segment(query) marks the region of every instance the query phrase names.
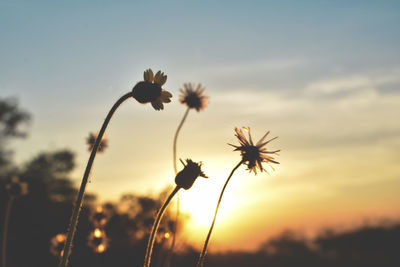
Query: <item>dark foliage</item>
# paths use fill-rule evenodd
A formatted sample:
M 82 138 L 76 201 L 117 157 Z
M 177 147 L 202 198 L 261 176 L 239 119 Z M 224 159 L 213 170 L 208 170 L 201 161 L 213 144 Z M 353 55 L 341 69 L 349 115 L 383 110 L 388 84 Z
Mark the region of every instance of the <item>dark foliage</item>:
M 221 266 L 249 266 L 260 267 L 264 266 L 285 267 L 293 266 L 322 267 L 332 267 L 336 266 L 347 267 L 391 267 L 400 266 L 400 258 L 398 255 L 400 240 L 400 224 L 387 227 L 382 226 L 378 227 L 367 226 L 345 233 L 335 233 L 331 231 L 321 235 L 312 241 L 297 237 L 294 233 L 286 232 L 262 245 L 258 251 L 253 253 L 247 252 L 231 252 L 220 254 L 209 254 L 206 260 L 206 266 L 212 267 Z M 186 266 L 178 264 L 174 266 Z
M 0 99 L 0 170 L 10 163 L 10 156 L 11 152 L 5 149 L 6 141 L 11 138 L 22 137 L 26 137 L 26 132 L 20 128 L 30 120 L 30 116 L 27 112 L 23 111 L 18 107 L 17 102 L 13 99 Z

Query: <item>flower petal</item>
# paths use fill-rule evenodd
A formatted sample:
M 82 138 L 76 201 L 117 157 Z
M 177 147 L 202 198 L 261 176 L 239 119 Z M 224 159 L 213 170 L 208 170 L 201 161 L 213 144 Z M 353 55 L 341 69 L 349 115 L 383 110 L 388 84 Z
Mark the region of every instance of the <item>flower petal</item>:
M 165 90 L 162 90 L 161 95 L 160 97 L 162 102 L 164 103 L 168 103 L 172 101 L 171 100 L 170 98 L 172 97 L 172 94 L 169 92 Z
M 151 83 L 153 82 L 154 76 L 153 72 L 150 68 L 144 72 L 144 80 Z
M 268 151 L 264 149 L 263 149 L 259 151 L 262 153 L 269 154 L 276 154 L 282 150 Z
M 270 142 L 278 138 L 279 137 L 275 137 L 261 144 L 260 144 L 255 145 L 259 148 L 264 146 Z
M 151 102 L 151 104 L 155 110 L 163 110 L 164 107 L 160 97 L 155 100 L 156 101 Z
M 250 144 L 251 145 L 253 146 L 254 145 L 252 139 L 250 132 L 250 127 L 245 127 L 244 130 L 245 128 L 248 132 L 248 133 Z
M 164 73 L 160 71 L 158 71 L 155 76 L 154 79 L 154 83 L 156 83 L 160 85 L 161 86 L 165 83 L 167 78 L 166 79 L 166 75 L 164 75 Z M 165 81 L 164 79 L 165 76 Z
M 265 138 L 270 132 L 269 130 L 257 143 L 256 146 L 259 146 L 260 142 L 261 144 Z
M 249 144 L 244 135 L 241 129 L 238 129 L 236 126 L 235 128 L 236 136 L 239 140 L 240 144 L 243 146 L 249 145 Z
M 165 84 L 167 80 L 167 75 L 164 75 L 163 72 L 160 80 L 160 84 L 161 86 Z

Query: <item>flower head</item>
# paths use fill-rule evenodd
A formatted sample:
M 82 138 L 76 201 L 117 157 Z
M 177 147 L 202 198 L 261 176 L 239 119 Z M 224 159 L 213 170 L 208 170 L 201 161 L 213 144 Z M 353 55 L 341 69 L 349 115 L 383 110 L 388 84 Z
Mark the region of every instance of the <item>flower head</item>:
M 152 105 L 155 110 L 161 110 L 164 108 L 163 103 L 167 103 L 171 102 L 170 98 L 173 97 L 171 93 L 167 91 L 162 89 L 162 87 L 165 83 L 167 79 L 167 75 L 160 71 L 159 71 L 154 75 L 152 70 L 150 68 L 144 72 L 144 81 L 139 82 L 133 87 L 132 91 L 132 95 L 138 102 L 143 103 L 147 103 L 151 102 Z
M 263 141 L 269 133 L 269 130 L 254 146 L 250 133 L 250 128 L 242 127 L 248 131 L 249 140 L 247 140 L 242 130 L 235 127 L 236 134 L 235 135 L 238 139 L 240 144 L 239 146 L 228 144 L 236 148 L 234 151 L 240 151 L 242 158 L 243 163 L 247 165 L 249 172 L 253 171 L 256 175 L 258 168 L 261 172 L 266 171 L 262 165 L 263 162 L 267 163 L 270 162 L 276 164 L 280 164 L 270 155 L 277 154 L 280 150 L 271 151 L 267 151 L 267 150 L 264 146 L 278 137 L 275 137 L 265 142 Z M 272 170 L 274 168 L 271 166 Z
M 87 142 L 89 152 L 90 151 L 92 151 L 96 140 L 97 138 L 97 134 L 91 133 L 89 133 L 89 135 L 86 140 Z M 103 152 L 108 146 L 108 140 L 103 136 L 101 140 L 98 148 L 98 152 Z
M 28 194 L 28 184 L 25 182 L 21 182 L 17 176 L 13 176 L 10 183 L 6 185 L 6 190 L 7 190 L 10 197 L 19 197 Z
M 90 233 L 88 240 L 88 246 L 92 248 L 94 252 L 101 254 L 102 253 L 108 248 L 108 240 L 104 231 L 105 230 L 103 230 L 99 228 L 95 228 L 93 232 Z
M 58 234 L 51 239 L 50 242 L 50 253 L 57 257 L 62 257 L 63 253 L 63 250 L 66 239 L 66 235 L 62 233 L 60 234 Z
M 185 104 L 189 107 L 187 108 L 193 108 L 197 110 L 198 112 L 202 110 L 207 106 L 208 102 L 208 96 L 202 92 L 204 92 L 205 88 L 200 84 L 197 85 L 196 89 L 194 89 L 193 85 L 190 83 L 186 83 L 183 85 L 184 89 L 180 89 L 181 95 L 180 99 L 178 100 L 182 103 Z
M 190 159 L 186 159 L 186 165 L 181 159 L 181 163 L 184 165 L 184 169 L 177 174 L 175 179 L 175 183 L 176 183 L 178 187 L 181 187 L 187 190 L 192 187 L 193 184 L 196 179 L 200 176 L 206 178 L 208 178 L 203 172 L 201 169 L 202 162 L 198 163 L 194 162 Z

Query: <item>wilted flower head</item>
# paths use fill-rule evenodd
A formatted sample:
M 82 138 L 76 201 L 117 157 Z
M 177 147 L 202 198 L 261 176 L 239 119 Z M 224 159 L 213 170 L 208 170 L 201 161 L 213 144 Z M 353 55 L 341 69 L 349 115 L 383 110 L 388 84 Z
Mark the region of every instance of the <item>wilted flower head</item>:
M 181 163 L 184 165 L 184 169 L 177 174 L 175 179 L 175 183 L 176 183 L 178 187 L 185 188 L 183 189 L 187 190 L 192 187 L 193 184 L 196 179 L 200 176 L 205 178 L 209 178 L 202 172 L 201 168 L 202 162 L 198 163 L 194 162 L 190 159 L 186 159 L 186 165 L 181 159 Z
M 88 147 L 88 150 L 91 151 L 93 150 L 94 145 L 97 138 L 97 134 L 91 133 L 89 133 L 89 135 L 87 139 L 86 139 Z M 103 136 L 101 140 L 98 148 L 98 152 L 103 152 L 108 146 L 108 140 Z
M 60 233 L 53 237 L 50 241 L 50 253 L 57 257 L 62 257 L 63 255 L 63 250 L 66 239 L 66 235 L 62 233 Z
M 208 96 L 202 92 L 204 92 L 205 88 L 200 84 L 197 85 L 196 89 L 194 89 L 193 85 L 190 83 L 184 83 L 183 88 L 184 86 L 184 89 L 180 89 L 181 95 L 179 99 L 180 102 L 187 105 L 189 109 L 190 108 L 194 108 L 197 111 L 203 110 L 207 105 L 208 103 Z
M 106 211 L 103 207 L 104 206 L 97 206 L 94 212 L 92 212 L 90 217 L 89 218 L 89 219 L 95 227 L 100 227 L 104 226 L 107 222 L 110 216 L 109 212 Z
M 279 164 L 279 162 L 275 161 L 271 154 L 277 154 L 280 150 L 271 151 L 267 151 L 267 150 L 264 146 L 278 137 L 275 137 L 265 142 L 263 142 L 266 137 L 269 133 L 269 130 L 254 146 L 250 133 L 250 128 L 242 127 L 248 131 L 249 140 L 247 140 L 242 130 L 235 127 L 236 134 L 235 135 L 238 139 L 240 144 L 239 146 L 228 144 L 236 148 L 234 151 L 240 151 L 242 157 L 242 161 L 247 165 L 250 172 L 252 171 L 257 175 L 257 167 L 261 172 L 266 171 L 262 165 L 263 162 L 267 163 L 269 162 Z M 272 170 L 274 168 L 271 166 Z
M 103 253 L 108 247 L 108 240 L 104 231 L 105 230 L 103 230 L 99 228 L 95 228 L 93 232 L 90 233 L 88 240 L 88 246 L 93 249 L 94 252 L 99 253 Z
M 162 110 L 164 106 L 163 107 L 163 103 L 167 103 L 171 102 L 170 98 L 173 97 L 171 93 L 167 91 L 162 89 L 162 87 L 165 83 L 167 79 L 167 75 L 160 71 L 158 71 L 154 77 L 153 70 L 149 69 L 144 72 L 144 81 L 139 82 L 133 87 L 132 91 L 132 95 L 138 102 L 143 103 L 147 103 L 151 102 L 152 105 L 155 110 Z
M 17 176 L 13 176 L 10 183 L 6 185 L 6 190 L 7 190 L 10 197 L 19 197 L 28 194 L 28 186 L 26 182 L 21 182 Z

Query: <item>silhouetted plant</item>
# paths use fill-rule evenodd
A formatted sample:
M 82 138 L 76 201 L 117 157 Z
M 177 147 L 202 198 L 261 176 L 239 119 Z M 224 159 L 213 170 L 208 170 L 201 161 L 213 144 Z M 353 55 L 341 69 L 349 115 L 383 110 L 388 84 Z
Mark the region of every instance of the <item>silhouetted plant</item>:
M 164 108 L 163 103 L 167 103 L 171 102 L 170 98 L 173 97 L 171 93 L 167 91 L 162 89 L 162 85 L 163 86 L 167 80 L 167 76 L 163 72 L 159 71 L 154 76 L 152 71 L 153 70 L 149 69 L 144 72 L 144 80 L 136 84 L 132 91 L 132 96 L 139 102 L 144 104 L 147 103 L 151 103 L 151 104 L 155 110 L 161 110 Z
M 240 161 L 232 170 L 225 183 L 220 194 L 212 222 L 197 264 L 197 267 L 201 267 L 204 265 L 204 261 L 207 250 L 208 245 L 215 222 L 219 207 L 225 190 L 227 185 L 231 178 L 234 172 L 243 164 L 247 165 L 247 169 L 251 172 L 253 171 L 256 176 L 258 168 L 261 172 L 265 171 L 268 173 L 261 163 L 272 163 L 279 164 L 279 162 L 275 161 L 271 154 L 276 154 L 281 150 L 272 151 L 268 151 L 264 146 L 273 140 L 277 138 L 277 137 L 271 139 L 265 142 L 263 141 L 269 133 L 269 131 L 254 145 L 250 133 L 250 128 L 243 128 L 248 131 L 249 140 L 247 140 L 242 130 L 235 127 L 235 135 L 238 139 L 240 144 L 239 146 L 228 144 L 236 148 L 234 151 L 240 151 L 242 159 Z
M 13 176 L 10 183 L 6 185 L 6 189 L 9 197 L 7 206 L 5 214 L 4 225 L 3 223 L 2 245 L 2 267 L 6 267 L 7 236 L 8 232 L 8 227 L 9 219 L 13 203 L 15 199 L 24 195 L 28 194 L 28 184 L 24 182 L 21 182 L 17 176 Z
M 87 139 L 86 139 L 89 151 L 92 151 L 96 140 L 97 139 L 97 135 L 93 133 L 89 133 L 89 135 Z M 108 146 L 108 140 L 103 136 L 101 140 L 98 148 L 98 152 L 104 152 L 104 151 Z
M 144 263 L 144 267 L 149 267 L 151 259 L 153 247 L 155 239 L 160 222 L 167 207 L 170 202 L 178 191 L 182 188 L 186 190 L 190 189 L 194 183 L 196 179 L 200 176 L 201 177 L 208 178 L 201 169 L 201 162 L 199 163 L 194 162 L 190 159 L 186 159 L 186 164 L 182 161 L 181 161 L 184 166 L 183 170 L 178 173 L 175 178 L 176 187 L 170 194 L 158 212 L 155 220 L 153 226 L 150 237 L 148 243 L 146 251 Z
M 174 136 L 173 147 L 173 162 L 175 174 L 177 174 L 177 142 L 178 136 L 183 125 L 189 113 L 190 109 L 194 109 L 198 112 L 202 110 L 207 106 L 208 102 L 208 96 L 204 92 L 205 88 L 200 84 L 197 85 L 196 90 L 191 83 L 184 83 L 184 89 L 180 89 L 181 94 L 179 100 L 183 104 L 187 105 L 187 108 L 181 121 L 179 124 Z M 180 198 L 178 192 L 177 199 L 176 221 L 172 233 L 172 238 L 171 245 L 169 249 L 168 254 L 166 258 L 166 266 L 168 267 L 174 248 L 176 240 L 176 231 L 177 225 L 179 221 L 180 207 Z
M 93 163 L 97 152 L 106 129 L 113 115 L 120 105 L 128 99 L 132 97 L 142 104 L 151 103 L 155 110 L 163 110 L 163 103 L 169 103 L 172 96 L 169 92 L 162 89 L 162 85 L 164 85 L 167 79 L 166 75 L 159 70 L 154 77 L 152 70 L 149 69 L 144 72 L 144 80 L 136 84 L 133 88 L 131 92 L 127 93 L 118 99 L 109 112 L 102 126 L 96 139 L 86 167 L 73 211 L 65 245 L 64 249 L 64 253 L 60 263 L 60 267 L 65 267 L 67 264 L 76 228 L 85 190 Z
M 193 89 L 193 85 L 190 83 L 184 83 L 184 89 L 180 89 L 181 95 L 179 101 L 187 106 L 187 108 L 181 121 L 179 124 L 174 136 L 173 147 L 173 161 L 175 174 L 177 174 L 177 139 L 180 131 L 189 113 L 190 109 L 196 109 L 198 112 L 202 110 L 207 106 L 208 100 L 208 96 L 204 94 L 205 88 L 200 84 L 197 85 L 196 90 Z

